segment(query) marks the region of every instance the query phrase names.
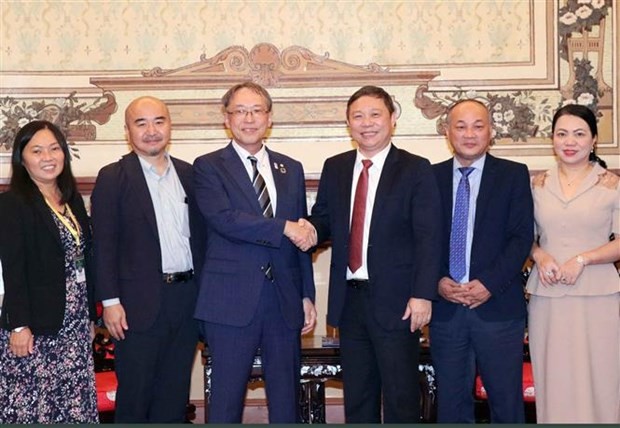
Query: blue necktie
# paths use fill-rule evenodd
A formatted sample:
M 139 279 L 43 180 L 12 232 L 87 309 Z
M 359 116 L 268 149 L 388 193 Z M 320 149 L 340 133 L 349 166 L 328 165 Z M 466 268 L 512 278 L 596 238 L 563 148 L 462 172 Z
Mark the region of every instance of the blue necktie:
M 450 275 L 454 281 L 460 282 L 464 278 L 466 271 L 466 249 L 468 220 L 470 193 L 470 187 L 468 177 L 474 169 L 473 167 L 462 167 L 458 169 L 462 175 L 458 185 L 452 222 L 450 244 L 450 256 L 449 263 Z

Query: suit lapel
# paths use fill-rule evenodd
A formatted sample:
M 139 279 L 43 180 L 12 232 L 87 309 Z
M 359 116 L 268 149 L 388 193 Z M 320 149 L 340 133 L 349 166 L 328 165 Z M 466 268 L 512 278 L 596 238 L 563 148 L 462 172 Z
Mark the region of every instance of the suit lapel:
M 144 213 L 148 223 L 159 242 L 159 236 L 153 203 L 140 162 L 137 155 L 133 152 L 121 158 L 121 160 L 125 173 L 127 174 L 128 182 L 131 189 L 131 193 L 136 197 L 137 204 Z
M 485 210 L 487 209 L 494 188 L 497 175 L 497 170 L 496 159 L 489 154 L 487 154 L 482 173 L 480 187 L 476 204 L 476 216 L 474 224 L 474 238 L 476 235 L 476 231 L 482 226 L 480 223 L 484 217 Z
M 373 231 L 377 223 L 382 221 L 382 211 L 386 205 L 385 202 L 386 198 L 391 194 L 391 191 L 394 187 L 394 181 L 399 170 L 398 166 L 399 160 L 399 154 L 397 149 L 392 145 L 384 163 L 375 196 L 375 198 L 369 231 L 369 236 L 373 236 Z
M 48 206 L 42 194 L 34 199 L 35 204 L 34 204 L 37 211 L 46 226 L 52 234 L 60 247 L 62 248 L 63 246 L 58 228 L 53 218 L 54 214 Z
M 242 191 L 242 193 L 256 212 L 262 214 L 258 200 L 245 166 L 239 156 L 230 143 L 222 152 L 220 156 L 222 160 L 223 166 L 232 177 Z
M 175 170 L 187 197 L 193 194 L 192 190 L 193 186 L 192 182 L 193 178 L 190 170 L 179 166 L 179 161 L 171 156 L 170 159 L 173 164 L 174 164 Z
M 436 176 L 439 189 L 443 203 L 444 211 L 444 221 L 451 229 L 453 202 L 453 158 L 448 159 L 436 167 L 439 168 L 439 172 Z
M 287 203 L 288 187 L 288 183 L 285 160 L 278 154 L 266 148 L 269 157 L 270 163 L 269 167 L 272 168 L 272 175 L 273 177 L 277 195 L 277 208 L 274 215 L 283 218 L 288 217 L 285 208 L 289 206 Z
M 337 185 L 338 187 L 336 194 L 344 196 L 340 200 L 341 205 L 339 221 L 346 226 L 346 230 L 349 230 L 350 224 L 350 216 L 351 204 L 353 175 L 357 151 L 354 150 L 349 152 L 347 157 L 343 161 L 342 168 L 339 168 Z

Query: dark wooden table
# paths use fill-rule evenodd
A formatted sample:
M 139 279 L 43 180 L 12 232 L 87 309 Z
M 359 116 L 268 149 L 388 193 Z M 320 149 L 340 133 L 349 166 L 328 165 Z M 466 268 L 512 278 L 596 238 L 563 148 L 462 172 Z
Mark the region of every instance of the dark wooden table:
M 329 380 L 342 380 L 342 369 L 340 363 L 340 354 L 337 342 L 324 347 L 323 336 L 315 336 L 302 339 L 301 366 L 301 393 L 299 402 L 301 418 L 303 423 L 325 423 L 326 406 L 325 401 L 325 382 Z M 421 422 L 430 422 L 434 420 L 435 414 L 435 392 L 436 388 L 433 368 L 430 362 L 430 352 L 423 342 L 421 348 L 419 369 L 420 373 L 421 403 Z M 211 359 L 207 346 L 203 352 L 204 370 L 204 400 L 205 422 L 208 422 L 208 405 L 211 393 Z M 262 380 L 262 372 L 260 351 L 255 357 L 249 382 L 254 382 Z

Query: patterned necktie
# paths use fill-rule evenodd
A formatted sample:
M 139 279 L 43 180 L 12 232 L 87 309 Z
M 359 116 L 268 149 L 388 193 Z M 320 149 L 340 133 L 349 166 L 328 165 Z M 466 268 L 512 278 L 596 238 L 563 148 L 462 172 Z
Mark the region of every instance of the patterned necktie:
M 470 191 L 470 187 L 468 177 L 474 169 L 473 167 L 462 167 L 458 169 L 462 175 L 458 185 L 452 222 L 450 244 L 450 255 L 449 264 L 450 274 L 453 280 L 460 281 L 464 278 L 466 271 L 466 249 Z
M 349 246 L 349 258 L 348 265 L 352 273 L 356 271 L 362 266 L 362 256 L 364 224 L 366 208 L 366 202 L 367 198 L 369 169 L 372 165 L 372 161 L 368 160 L 362 160 L 363 168 L 361 172 L 357 183 L 350 229 Z
M 248 156 L 248 158 L 251 162 L 253 170 L 252 184 L 256 193 L 258 200 L 260 206 L 264 217 L 270 218 L 273 217 L 273 211 L 271 202 L 264 178 L 262 176 L 259 172 L 257 166 L 257 158 L 253 156 Z

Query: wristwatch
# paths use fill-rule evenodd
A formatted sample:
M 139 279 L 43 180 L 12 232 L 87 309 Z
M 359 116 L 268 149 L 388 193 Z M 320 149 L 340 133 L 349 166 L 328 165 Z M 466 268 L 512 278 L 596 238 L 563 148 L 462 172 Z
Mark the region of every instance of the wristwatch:
M 18 333 L 22 331 L 27 328 L 26 326 L 22 326 L 20 327 L 14 328 L 11 332 Z
M 585 267 L 586 265 L 587 264 L 585 259 L 582 255 L 578 255 L 576 258 L 576 262 L 580 264 Z

